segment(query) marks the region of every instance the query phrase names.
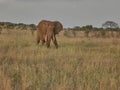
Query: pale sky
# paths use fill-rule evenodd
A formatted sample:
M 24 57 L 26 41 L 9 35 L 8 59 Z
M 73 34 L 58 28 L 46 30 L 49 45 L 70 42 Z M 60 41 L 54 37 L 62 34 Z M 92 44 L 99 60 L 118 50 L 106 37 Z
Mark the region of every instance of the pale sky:
M 109 20 L 109 21 L 113 21 L 119 24 L 120 26 L 120 0 L 0 0 L 0 22 L 11 22 L 15 23 L 38 24 L 38 22 L 44 19 L 51 20 L 57 20 L 61 22 L 62 22 L 63 26 L 66 27 L 82 26 L 87 25 L 92 25 L 96 27 L 101 27 L 102 23 Z

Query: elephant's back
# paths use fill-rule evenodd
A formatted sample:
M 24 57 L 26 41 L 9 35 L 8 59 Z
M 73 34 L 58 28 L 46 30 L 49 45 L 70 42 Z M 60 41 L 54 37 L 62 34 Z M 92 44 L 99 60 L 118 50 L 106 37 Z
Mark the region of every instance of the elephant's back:
M 47 28 L 50 24 L 51 26 L 52 22 L 47 20 L 43 20 L 39 22 L 38 25 L 38 29 L 45 28 L 46 27 Z
M 46 34 L 48 29 L 49 29 L 54 26 L 54 23 L 50 21 L 46 20 L 43 20 L 39 22 L 37 28 L 38 31 L 41 37 L 43 36 L 43 38 Z

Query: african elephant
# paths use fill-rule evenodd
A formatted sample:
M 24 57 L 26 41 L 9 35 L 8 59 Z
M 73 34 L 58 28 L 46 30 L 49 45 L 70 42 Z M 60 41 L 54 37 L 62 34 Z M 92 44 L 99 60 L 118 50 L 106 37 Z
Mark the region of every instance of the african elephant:
M 56 38 L 56 36 L 55 35 L 59 33 L 63 28 L 62 24 L 58 21 L 51 21 L 43 20 L 40 22 L 39 23 L 37 27 L 36 33 L 36 37 L 37 35 L 36 40 L 36 41 L 38 45 L 41 40 L 42 42 L 42 46 L 45 42 L 48 49 L 50 46 L 51 38 L 56 48 L 58 48 L 58 44 Z

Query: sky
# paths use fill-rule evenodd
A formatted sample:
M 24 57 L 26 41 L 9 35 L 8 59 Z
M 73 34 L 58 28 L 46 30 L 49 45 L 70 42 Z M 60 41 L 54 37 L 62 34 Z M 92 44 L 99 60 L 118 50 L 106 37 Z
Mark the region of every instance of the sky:
M 93 25 L 95 27 L 101 27 L 104 22 L 109 21 L 113 21 L 119 24 L 120 26 L 120 0 L 0 0 L 0 22 L 8 22 L 19 23 L 32 24 L 36 24 L 36 25 L 42 20 L 53 20 L 51 21 L 57 20 L 61 22 L 65 28 L 77 26 Z

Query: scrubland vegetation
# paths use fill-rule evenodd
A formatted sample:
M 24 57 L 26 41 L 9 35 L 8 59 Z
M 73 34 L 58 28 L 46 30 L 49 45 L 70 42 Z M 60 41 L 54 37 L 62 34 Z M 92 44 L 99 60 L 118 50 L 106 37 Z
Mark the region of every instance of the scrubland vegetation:
M 35 44 L 35 36 L 31 34 L 31 30 L 18 30 L 14 28 L 9 30 L 5 28 L 4 27 L 1 31 L 0 38 L 0 90 L 120 90 L 120 37 L 118 31 L 114 30 L 112 35 L 111 32 L 113 31 L 105 31 L 105 35 L 102 36 L 101 32 L 100 31 L 96 32 L 99 36 L 95 36 L 95 31 L 91 31 L 88 35 L 84 34 L 87 32 L 76 30 L 75 31 L 67 30 L 61 31 L 57 38 L 58 43 L 60 48 L 56 49 L 55 48 L 51 41 L 51 47 L 47 50 L 46 46 L 38 45 Z

